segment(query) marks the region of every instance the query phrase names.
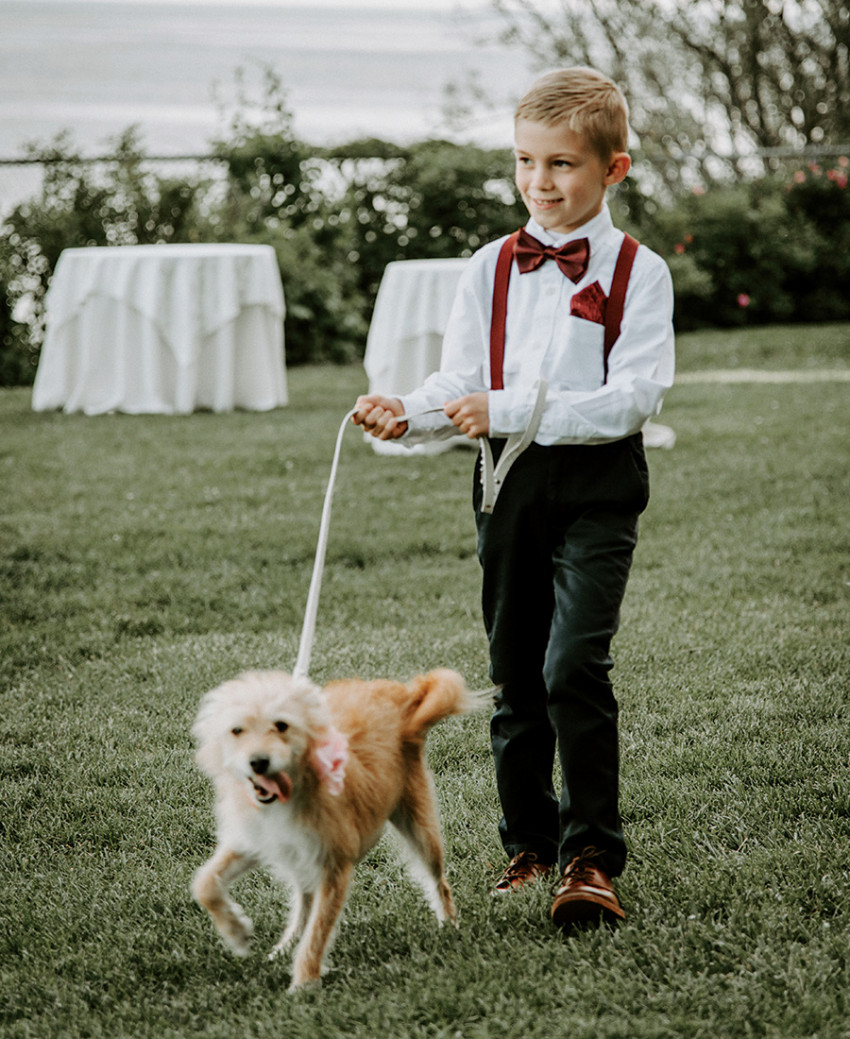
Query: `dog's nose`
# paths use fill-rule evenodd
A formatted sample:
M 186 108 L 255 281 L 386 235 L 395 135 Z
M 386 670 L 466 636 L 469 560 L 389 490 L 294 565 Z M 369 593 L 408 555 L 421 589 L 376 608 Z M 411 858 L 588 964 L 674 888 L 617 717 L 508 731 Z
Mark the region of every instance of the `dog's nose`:
M 267 772 L 270 764 L 270 758 L 263 756 L 258 756 L 250 759 L 250 765 L 255 774 L 262 775 Z

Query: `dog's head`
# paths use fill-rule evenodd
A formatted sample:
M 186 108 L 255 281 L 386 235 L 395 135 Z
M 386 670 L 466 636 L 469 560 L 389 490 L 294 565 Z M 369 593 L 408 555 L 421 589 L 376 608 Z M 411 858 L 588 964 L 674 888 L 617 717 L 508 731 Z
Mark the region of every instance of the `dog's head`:
M 308 680 L 277 671 L 248 672 L 217 687 L 203 698 L 193 731 L 198 743 L 197 760 L 202 770 L 214 779 L 227 773 L 251 784 L 258 804 L 289 801 L 294 786 L 308 765 L 336 794 L 340 791 L 347 749 L 344 737 L 332 726 L 321 689 Z

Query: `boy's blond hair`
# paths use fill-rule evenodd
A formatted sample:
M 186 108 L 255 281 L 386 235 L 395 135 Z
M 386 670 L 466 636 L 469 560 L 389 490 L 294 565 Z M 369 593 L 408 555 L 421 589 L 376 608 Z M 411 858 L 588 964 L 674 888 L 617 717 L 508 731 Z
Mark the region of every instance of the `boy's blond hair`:
M 628 106 L 624 96 L 613 81 L 594 69 L 585 67 L 572 67 L 548 73 L 537 79 L 520 101 L 515 112 L 515 120 L 524 119 L 550 126 L 563 123 L 572 131 L 585 137 L 590 145 L 603 161 L 608 161 L 615 152 L 626 152 L 628 145 Z

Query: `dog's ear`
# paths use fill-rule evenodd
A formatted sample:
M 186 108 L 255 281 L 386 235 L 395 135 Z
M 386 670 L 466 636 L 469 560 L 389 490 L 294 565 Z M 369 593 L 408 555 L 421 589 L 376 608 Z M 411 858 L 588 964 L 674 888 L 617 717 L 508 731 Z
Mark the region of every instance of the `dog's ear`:
M 303 721 L 308 737 L 312 741 L 321 740 L 331 725 L 325 694 L 323 689 L 305 677 L 291 678 L 301 703 L 303 712 Z
M 207 693 L 202 699 L 196 719 L 192 728 L 192 732 L 197 744 L 195 759 L 202 771 L 213 778 L 223 770 L 223 754 L 221 737 L 222 723 L 222 711 L 227 692 L 232 683 L 226 682 Z
M 325 691 L 305 677 L 295 679 L 302 706 L 304 723 L 309 742 L 306 759 L 321 782 L 333 796 L 337 796 L 342 792 L 349 751 L 347 737 L 332 724 Z

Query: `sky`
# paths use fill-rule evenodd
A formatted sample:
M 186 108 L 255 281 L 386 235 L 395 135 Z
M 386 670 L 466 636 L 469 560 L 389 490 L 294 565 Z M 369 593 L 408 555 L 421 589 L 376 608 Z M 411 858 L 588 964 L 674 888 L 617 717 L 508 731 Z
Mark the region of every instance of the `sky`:
M 258 68 L 271 66 L 280 75 L 298 136 L 321 146 L 368 135 L 399 141 L 451 134 L 493 145 L 510 138 L 512 105 L 529 78 L 526 59 L 509 53 L 495 41 L 498 22 L 491 0 L 0 0 L 0 158 L 14 158 L 31 142 L 45 142 L 67 128 L 84 155 L 100 154 L 113 137 L 131 125 L 139 127 L 143 146 L 150 155 L 202 154 L 221 127 L 221 102 L 231 106 L 237 94 L 234 70 L 245 69 L 251 99 L 260 96 Z M 448 122 L 446 86 L 468 91 L 471 77 L 488 98 L 486 107 L 466 95 L 472 109 L 468 119 Z
M 386 10 L 413 9 L 436 10 L 471 9 L 476 7 L 489 6 L 487 0 L 406 0 L 359 0 L 358 6 Z M 232 6 L 271 6 L 284 8 L 289 7 L 332 8 L 345 7 L 345 0 L 146 0 L 150 4 L 196 4 L 200 5 L 225 4 Z M 84 0 L 88 2 L 115 4 L 125 2 L 125 0 Z M 83 0 L 57 0 L 66 3 L 79 3 Z M 42 0 L 30 0 L 32 4 Z M 7 0 L 0 0 L 1 4 Z

